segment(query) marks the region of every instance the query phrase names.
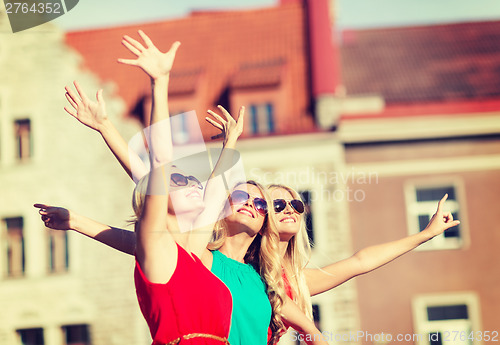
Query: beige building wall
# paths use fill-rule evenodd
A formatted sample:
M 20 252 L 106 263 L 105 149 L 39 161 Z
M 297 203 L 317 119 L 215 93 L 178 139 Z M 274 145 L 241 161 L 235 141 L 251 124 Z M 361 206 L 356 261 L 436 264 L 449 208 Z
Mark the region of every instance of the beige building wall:
M 67 104 L 63 88 L 76 78 L 93 98 L 97 89 L 103 87 L 91 73 L 81 69 L 81 58 L 65 46 L 63 32 L 48 24 L 12 35 L 5 13 L 0 13 L 0 217 L 1 224 L 0 269 L 0 344 L 11 345 L 21 344 L 17 330 L 28 328 L 43 328 L 45 344 L 60 345 L 64 343 L 61 326 L 83 324 L 89 325 L 92 344 L 147 344 L 149 335 L 136 301 L 133 279 L 134 259 L 113 251 L 76 233 L 69 233 L 69 266 L 67 272 L 55 274 L 49 273 L 49 255 L 48 234 L 33 203 L 39 202 L 63 206 L 113 225 L 124 227 L 132 212 L 130 200 L 133 184 L 115 161 L 98 134 L 80 124 L 62 109 Z M 4 218 L 22 217 L 24 222 L 23 232 L 25 249 L 25 271 L 23 277 L 13 278 L 7 277 L 6 226 Z M 20 162 L 16 155 L 14 122 L 18 119 L 30 119 L 32 156 Z M 139 129 L 134 124 L 117 121 L 124 108 L 121 101 L 112 97 L 112 85 L 104 85 L 108 111 L 120 131 L 129 137 Z

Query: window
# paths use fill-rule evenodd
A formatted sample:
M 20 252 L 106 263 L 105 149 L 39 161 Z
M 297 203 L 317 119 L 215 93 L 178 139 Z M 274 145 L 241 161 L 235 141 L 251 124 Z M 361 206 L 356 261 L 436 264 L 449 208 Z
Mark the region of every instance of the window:
M 423 187 L 415 187 L 409 188 L 407 195 L 408 225 L 410 235 L 418 232 L 424 230 L 436 210 L 438 202 L 447 192 L 448 196 L 444 210 L 452 213 L 454 219 L 460 219 L 460 207 L 457 195 L 457 188 L 452 185 L 439 185 L 441 186 Z M 463 244 L 462 228 L 462 224 L 447 230 L 442 234 L 437 236 L 430 241 L 418 247 L 417 250 L 452 249 L 456 249 L 461 248 Z
M 18 336 L 19 334 L 21 344 L 24 345 L 44 345 L 44 340 L 43 329 L 41 328 L 32 328 L 30 329 L 21 329 L 17 330 Z
M 274 111 L 273 106 L 270 102 L 265 104 L 257 104 L 259 105 L 252 104 L 249 106 L 250 110 L 250 128 L 252 134 L 266 134 L 275 132 L 274 123 Z
M 308 236 L 309 240 L 311 244 L 314 244 L 314 239 L 313 218 L 311 204 L 312 195 L 311 191 L 299 191 L 299 194 L 303 201 L 305 205 L 305 223 Z
M 4 221 L 6 244 L 6 257 L 7 266 L 6 271 L 8 277 L 18 277 L 23 275 L 25 270 L 25 257 L 24 248 L 23 225 L 23 217 L 17 217 L 15 218 L 5 218 Z
M 181 144 L 186 144 L 189 140 L 189 136 L 188 123 L 187 114 L 182 112 L 175 115 L 176 116 L 171 116 L 171 127 L 172 137 L 173 143 L 178 145 Z
M 479 304 L 477 296 L 471 293 L 421 296 L 414 299 L 413 304 L 413 311 L 415 323 L 415 333 L 422 335 L 418 342 L 418 345 L 474 345 L 477 338 L 472 332 L 478 331 L 479 319 Z
M 91 343 L 90 341 L 88 325 L 73 325 L 63 326 L 62 329 L 64 334 L 64 338 L 65 342 L 64 345 L 90 345 Z
M 15 128 L 16 148 L 17 150 L 16 155 L 19 160 L 24 160 L 29 158 L 32 154 L 31 131 L 31 124 L 29 119 L 21 119 L 15 121 Z
M 66 272 L 69 266 L 69 262 L 68 239 L 67 232 L 65 231 L 48 230 L 49 254 L 49 271 L 52 273 L 57 273 Z

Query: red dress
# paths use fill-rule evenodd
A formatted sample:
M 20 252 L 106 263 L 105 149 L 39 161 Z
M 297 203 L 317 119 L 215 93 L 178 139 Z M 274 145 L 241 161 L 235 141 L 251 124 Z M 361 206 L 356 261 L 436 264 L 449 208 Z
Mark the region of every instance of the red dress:
M 146 277 L 137 261 L 134 274 L 137 297 L 141 311 L 148 324 L 153 341 L 152 345 L 166 344 L 180 337 L 195 333 L 208 334 L 227 339 L 229 332 L 232 307 L 231 293 L 223 282 L 209 271 L 197 257 L 192 258 L 181 246 L 177 245 L 178 251 L 178 258 L 175 270 L 169 281 L 164 284 L 151 283 Z M 195 337 L 188 339 L 181 339 L 179 344 L 214 345 L 222 345 L 223 341 L 202 337 Z

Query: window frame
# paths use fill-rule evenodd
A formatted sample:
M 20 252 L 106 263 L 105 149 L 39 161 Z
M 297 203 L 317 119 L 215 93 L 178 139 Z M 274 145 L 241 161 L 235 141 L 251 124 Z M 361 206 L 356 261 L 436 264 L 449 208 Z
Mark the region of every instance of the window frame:
M 247 108 L 249 112 L 248 117 L 247 124 L 246 122 L 245 127 L 249 128 L 248 133 L 252 135 L 268 135 L 276 133 L 276 107 L 275 103 L 270 100 L 266 101 L 252 102 L 248 104 Z
M 479 298 L 475 292 L 456 292 L 452 293 L 426 294 L 413 296 L 412 307 L 414 333 L 422 335 L 415 345 L 430 345 L 429 334 L 436 331 L 446 332 L 451 330 L 458 331 L 470 326 L 467 332 L 476 332 L 482 330 L 480 314 L 480 303 Z M 435 306 L 444 306 L 463 305 L 467 305 L 468 315 L 468 319 L 457 319 L 429 321 L 428 319 L 427 308 Z M 482 341 L 474 339 L 472 345 L 481 345 Z M 443 345 L 447 345 L 445 342 Z
M 63 325 L 62 324 L 61 329 L 63 336 L 63 340 L 62 344 L 65 345 L 90 345 L 92 344 L 91 337 L 90 325 L 88 324 L 83 323 L 81 324 L 71 324 Z M 75 343 L 76 342 L 69 343 L 67 342 L 68 338 L 68 334 L 67 331 L 69 327 L 85 327 L 86 335 L 87 339 L 83 342 Z
M 25 220 L 23 216 L 11 216 L 7 217 L 2 217 L 1 228 L 1 235 L 2 239 L 5 243 L 2 255 L 5 261 L 3 265 L 3 278 L 8 279 L 15 279 L 22 278 L 26 276 L 26 254 L 25 231 Z M 7 224 L 7 220 L 13 220 L 16 219 L 21 219 L 21 264 L 20 262 L 21 270 L 21 274 L 12 274 L 10 266 L 11 266 L 9 255 L 10 242 L 9 233 L 9 228 Z
M 33 131 L 33 120 L 29 117 L 14 117 L 12 121 L 14 133 L 13 140 L 14 138 L 14 160 L 19 163 L 23 163 L 32 160 L 34 156 Z M 21 136 L 18 135 L 19 131 L 18 127 L 20 123 L 27 121 L 29 125 L 28 136 L 28 155 L 26 156 L 23 155 L 23 150 L 21 146 Z
M 70 264 L 69 251 L 69 237 L 67 231 L 53 230 L 45 227 L 46 236 L 47 252 L 47 271 L 49 275 L 63 274 L 68 272 Z M 53 260 L 58 260 L 58 258 L 54 259 L 53 251 L 52 250 L 53 246 L 58 246 L 58 243 L 63 246 L 63 255 L 64 265 L 55 265 Z M 62 249 L 54 249 L 58 251 Z M 59 237 L 64 239 L 58 239 L 58 237 Z
M 468 234 L 466 205 L 465 200 L 464 184 L 462 180 L 456 177 L 442 178 L 420 180 L 415 180 L 407 181 L 404 187 L 407 228 L 408 235 L 413 235 L 421 232 L 418 217 L 420 215 L 427 214 L 431 217 L 436 212 L 438 200 L 432 201 L 418 202 L 416 194 L 419 189 L 446 188 L 454 188 L 455 200 L 447 199 L 444 210 L 454 213 L 458 213 L 458 217 L 460 221 L 460 230 L 459 237 L 446 237 L 442 234 L 437 236 L 431 240 L 417 247 L 415 250 L 420 251 L 447 250 L 462 250 L 467 248 L 470 244 Z
M 20 328 L 15 330 L 16 334 L 17 334 L 18 344 L 23 345 L 24 345 L 22 338 L 23 337 L 22 332 L 29 331 L 41 330 L 42 342 L 41 344 L 35 344 L 38 345 L 44 345 L 45 343 L 45 335 L 44 328 L 42 327 L 35 327 L 31 328 Z
M 172 140 L 174 145 L 184 145 L 189 144 L 191 138 L 192 140 L 190 130 L 188 126 L 189 122 L 187 118 L 189 112 L 181 111 L 172 112 L 170 116 L 171 120 L 172 132 Z

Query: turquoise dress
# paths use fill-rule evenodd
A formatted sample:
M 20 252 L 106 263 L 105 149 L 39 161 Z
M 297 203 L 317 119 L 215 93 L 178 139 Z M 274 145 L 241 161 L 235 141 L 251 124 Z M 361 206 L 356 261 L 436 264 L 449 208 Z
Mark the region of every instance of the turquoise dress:
M 272 310 L 267 294 L 265 285 L 260 276 L 250 264 L 244 264 L 229 258 L 218 251 L 213 251 L 213 261 L 211 271 L 226 284 L 231 293 L 233 301 L 233 310 L 229 335 L 228 340 L 231 345 L 266 345 Z

